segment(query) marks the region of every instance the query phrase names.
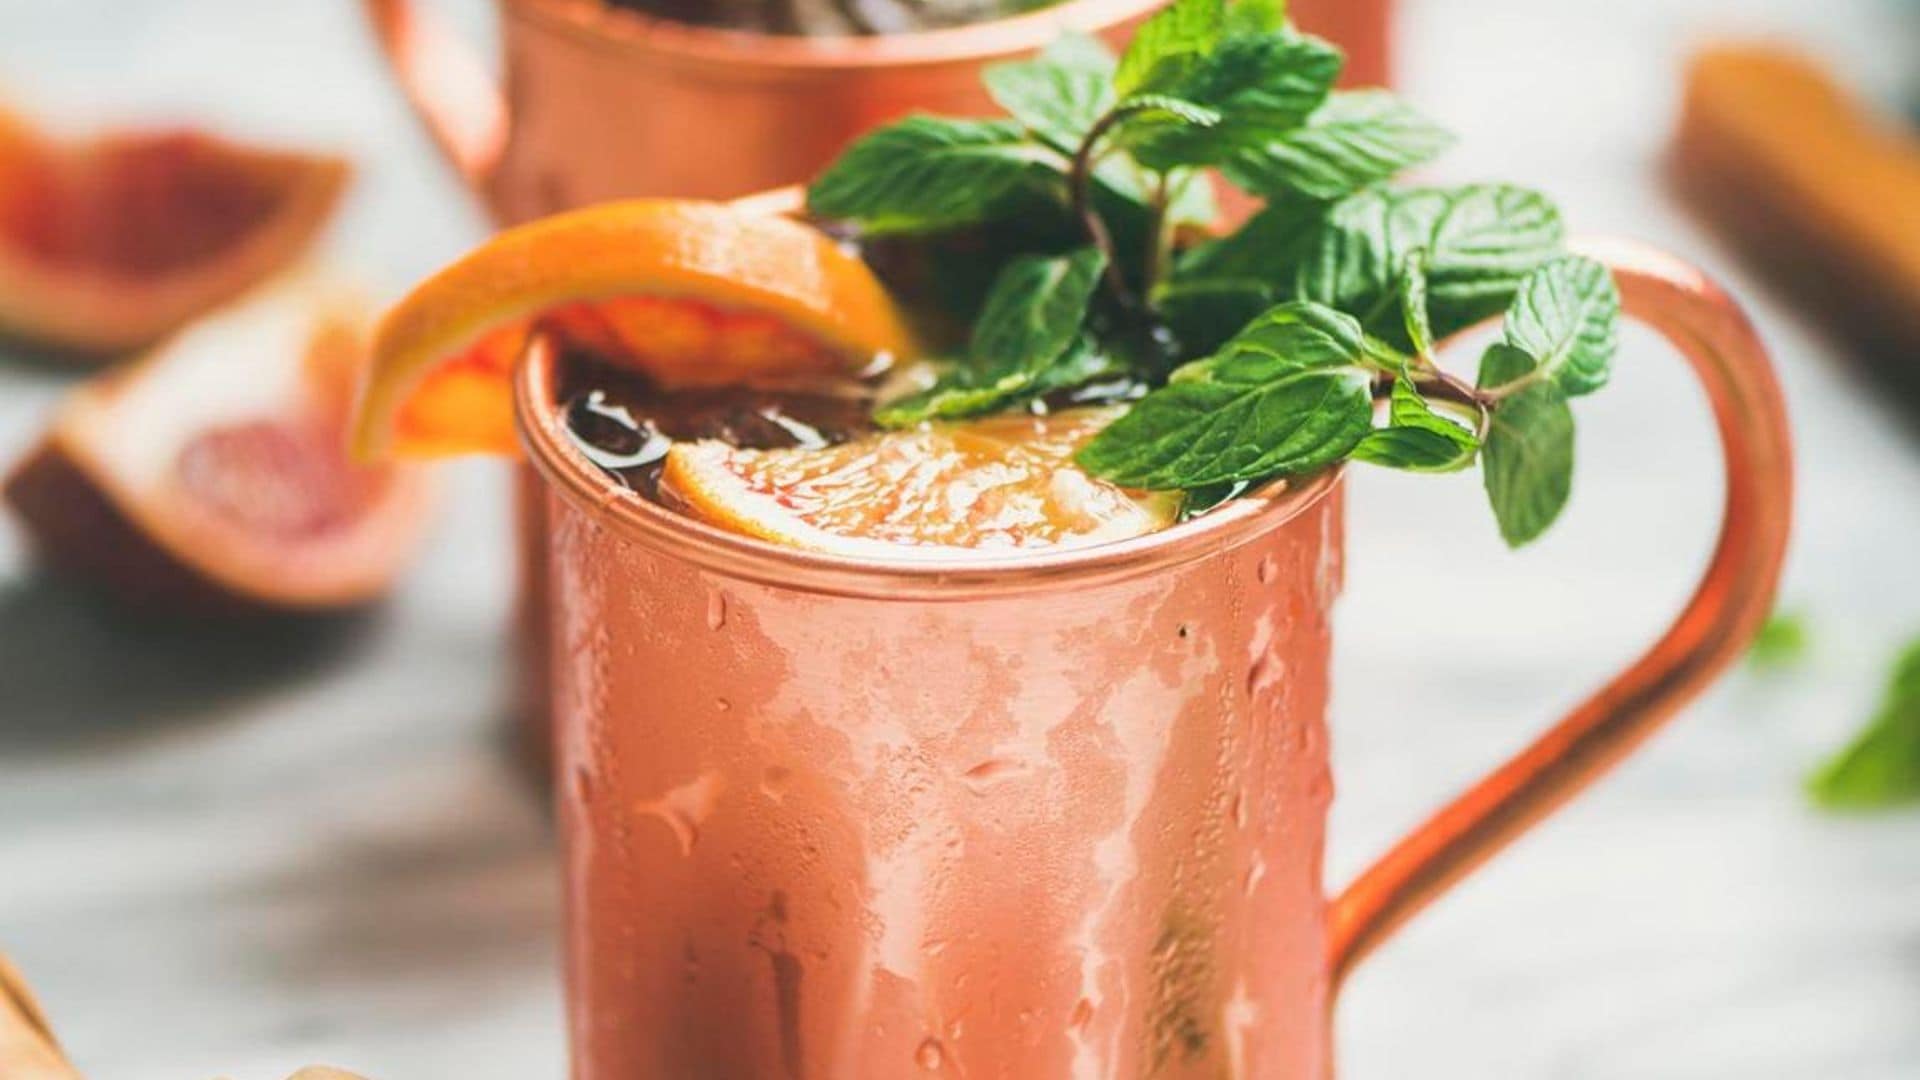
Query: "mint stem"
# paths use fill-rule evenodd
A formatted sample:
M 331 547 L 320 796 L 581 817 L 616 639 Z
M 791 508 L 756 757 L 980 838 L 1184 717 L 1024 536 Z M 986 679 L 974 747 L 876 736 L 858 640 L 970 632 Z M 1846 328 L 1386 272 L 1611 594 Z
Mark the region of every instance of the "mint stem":
M 1435 366 L 1423 366 L 1410 371 L 1414 385 L 1424 398 L 1437 405 L 1453 406 L 1472 415 L 1476 437 L 1484 442 L 1491 422 L 1491 408 L 1497 399 L 1486 391 L 1479 390 L 1455 376 Z M 1375 382 L 1372 392 L 1376 398 L 1389 398 L 1396 375 L 1383 372 Z
M 1170 174 L 1158 172 L 1150 201 L 1148 226 L 1150 239 L 1143 278 L 1146 295 L 1152 297 L 1171 255 L 1172 232 L 1167 226 Z
M 1110 232 L 1091 201 L 1091 182 L 1098 144 L 1126 115 L 1123 110 L 1115 109 L 1107 112 L 1093 125 L 1073 155 L 1069 176 L 1069 186 L 1073 212 L 1082 221 L 1091 240 L 1106 258 L 1105 276 L 1116 298 L 1124 307 L 1132 308 L 1138 305 L 1126 283 Z

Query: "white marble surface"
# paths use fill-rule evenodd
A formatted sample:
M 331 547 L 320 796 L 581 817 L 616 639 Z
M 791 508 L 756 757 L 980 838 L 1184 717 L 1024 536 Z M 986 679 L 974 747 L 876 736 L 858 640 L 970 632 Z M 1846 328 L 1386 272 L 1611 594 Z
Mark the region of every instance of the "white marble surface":
M 1578 227 L 1655 237 L 1723 273 L 1751 297 L 1793 399 L 1803 464 L 1802 512 L 1786 597 L 1815 621 L 1819 647 L 1808 669 L 1784 679 L 1736 675 L 1602 789 L 1464 887 L 1367 965 L 1351 986 L 1338 1023 L 1346 1077 L 1890 1079 L 1920 1077 L 1920 815 L 1833 821 L 1798 799 L 1796 777 L 1865 713 L 1896 641 L 1920 629 L 1920 442 L 1792 315 L 1755 290 L 1663 194 L 1655 174 L 1683 46 L 1715 28 L 1761 28 L 1793 35 L 1889 94 L 1916 46 L 1894 0 L 1409 0 L 1403 17 L 1405 84 L 1466 137 L 1440 174 L 1518 178 L 1555 192 Z M 454 469 L 450 513 L 427 562 L 384 611 L 339 625 L 245 638 L 123 624 L 30 573 L 16 535 L 0 525 L 0 942 L 34 977 L 80 1062 L 99 1080 L 276 1080 L 298 1064 L 327 1059 L 385 1079 L 558 1077 L 562 1050 L 552 944 L 557 895 L 542 810 L 499 750 L 506 559 L 498 477 L 479 464 Z M 1335 722 L 1340 782 L 1330 874 L 1340 881 L 1429 806 L 1628 656 L 1681 598 L 1706 549 L 1720 483 L 1697 394 L 1648 337 L 1631 337 L 1614 387 L 1582 407 L 1582 467 L 1573 511 L 1548 540 L 1518 558 L 1500 550 L 1472 480 L 1357 476 Z M 390 291 L 452 254 L 479 231 L 383 83 L 344 0 L 0 0 L 0 82 L 7 100 L 74 124 L 109 116 L 208 117 L 233 130 L 331 143 L 357 152 L 365 171 L 331 252 Z M 0 458 L 24 445 L 66 381 L 58 371 L 0 365 Z M 445 1 L 473 27 L 486 24 L 475 0 Z

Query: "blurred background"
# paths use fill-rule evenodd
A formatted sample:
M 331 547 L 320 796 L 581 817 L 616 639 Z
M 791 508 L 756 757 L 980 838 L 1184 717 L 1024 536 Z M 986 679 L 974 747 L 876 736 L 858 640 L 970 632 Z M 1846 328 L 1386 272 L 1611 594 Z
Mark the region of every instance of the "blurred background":
M 1782 604 L 1805 625 L 1805 655 L 1778 670 L 1738 669 L 1617 775 L 1436 907 L 1360 971 L 1339 1009 L 1343 1077 L 1800 1078 L 1887 1080 L 1920 1076 L 1920 813 L 1833 816 L 1809 804 L 1801 780 L 1873 717 L 1893 656 L 1920 628 L 1920 410 L 1706 228 L 1672 192 L 1666 165 L 1688 54 L 1722 36 L 1786 42 L 1823 61 L 1876 108 L 1909 115 L 1920 88 L 1920 9 L 1896 0 L 1402 0 L 1394 17 L 1397 87 L 1462 136 L 1433 177 L 1511 179 L 1552 193 L 1576 230 L 1647 238 L 1705 266 L 1748 302 L 1786 383 L 1799 446 L 1799 514 Z M 505 470 L 489 462 L 449 466 L 437 525 L 422 558 L 385 604 L 359 614 L 244 627 L 131 619 L 35 569 L 21 531 L 0 520 L 0 944 L 31 977 L 81 1068 L 103 1080 L 274 1077 L 321 1059 L 384 1079 L 559 1076 L 564 1053 L 554 945 L 558 882 L 542 796 L 508 751 L 505 636 L 513 578 Z M 1657 340 L 1636 329 L 1624 341 L 1613 389 L 1583 406 L 1577 497 L 1549 537 L 1516 556 L 1495 535 L 1471 475 L 1444 479 L 1355 472 L 1333 712 L 1338 787 L 1328 879 L 1340 883 L 1426 811 L 1630 658 L 1683 601 L 1711 543 L 1722 486 L 1703 401 Z M 355 5 L 325 0 L 0 0 L 0 105 L 59 133 L 181 122 L 243 139 L 350 154 L 359 175 L 321 253 L 385 299 L 477 240 L 487 225 L 397 97 Z M 28 451 L 78 372 L 0 344 L 0 462 Z M 489 3 L 441 0 L 434 5 L 477 40 L 493 32 Z

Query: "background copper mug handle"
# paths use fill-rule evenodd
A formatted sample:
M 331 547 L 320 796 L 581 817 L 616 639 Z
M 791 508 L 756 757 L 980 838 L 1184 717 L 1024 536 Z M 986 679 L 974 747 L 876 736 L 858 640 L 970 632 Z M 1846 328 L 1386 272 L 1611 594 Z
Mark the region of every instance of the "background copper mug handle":
M 493 173 L 504 149 L 508 128 L 508 113 L 503 93 L 478 54 L 437 19 L 408 0 L 363 0 L 364 10 L 400 86 L 434 140 L 465 181 L 476 190 L 483 190 Z
M 1770 611 L 1785 552 L 1791 514 L 1791 457 L 1784 402 L 1763 347 L 1738 306 L 1699 270 L 1642 244 L 1592 239 L 1575 247 L 1612 268 L 1626 313 L 1660 331 L 1690 363 L 1709 398 L 1722 444 L 1726 472 L 1723 523 L 1712 558 L 1691 599 L 1656 644 L 1531 745 L 1449 804 L 1360 875 L 1331 905 L 1330 968 L 1334 985 L 1396 929 L 1472 870 L 1618 763 L 1740 655 Z

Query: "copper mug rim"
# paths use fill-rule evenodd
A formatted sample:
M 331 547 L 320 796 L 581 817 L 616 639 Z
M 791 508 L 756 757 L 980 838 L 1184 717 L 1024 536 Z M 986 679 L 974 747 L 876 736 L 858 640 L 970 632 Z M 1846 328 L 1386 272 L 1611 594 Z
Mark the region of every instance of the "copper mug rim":
M 1145 575 L 1234 548 L 1285 523 L 1331 492 L 1345 475 L 1341 466 L 1301 478 L 1276 480 L 1203 516 L 1138 537 L 1075 548 L 1003 554 L 967 554 L 923 560 L 859 557 L 794 548 L 719 528 L 640 496 L 617 483 L 576 448 L 552 404 L 559 357 L 544 337 L 535 336 L 513 380 L 516 422 L 530 458 L 553 490 L 593 516 L 657 550 L 729 577 L 811 593 L 918 601 L 952 600 L 1020 591 L 1070 578 L 1089 585 Z
M 1068 0 L 1050 7 L 963 26 L 883 35 L 823 37 L 758 33 L 677 22 L 613 6 L 602 0 L 504 0 L 504 5 L 516 14 L 607 48 L 642 51 L 655 61 L 662 59 L 725 69 L 733 78 L 745 73 L 775 71 L 793 74 L 842 73 L 849 69 L 888 69 L 976 61 L 982 58 L 1021 53 L 1042 47 L 1067 30 L 1092 32 L 1144 15 L 1163 5 L 1167 0 Z

